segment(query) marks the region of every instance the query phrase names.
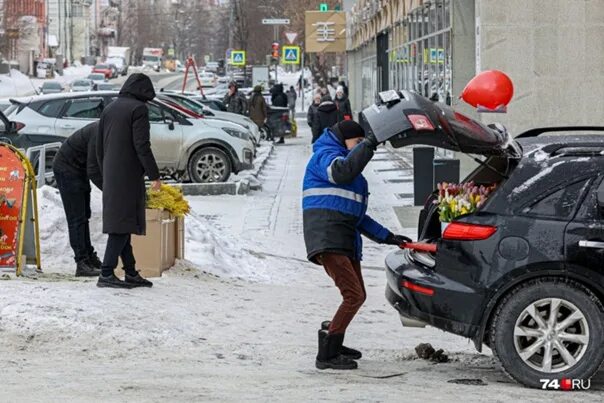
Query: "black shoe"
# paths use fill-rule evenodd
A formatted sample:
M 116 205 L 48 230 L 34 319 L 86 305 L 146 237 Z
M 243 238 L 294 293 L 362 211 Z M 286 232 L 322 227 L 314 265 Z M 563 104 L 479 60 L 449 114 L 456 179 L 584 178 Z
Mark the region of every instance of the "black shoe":
M 126 272 L 125 277 L 125 282 L 133 287 L 152 287 L 153 283 L 141 277 L 139 273 L 138 273 L 134 276 L 128 275 Z
M 317 355 L 315 364 L 317 369 L 327 369 L 346 370 L 357 369 L 358 365 L 355 361 L 339 353 L 344 338 L 344 334 L 329 334 L 324 330 L 319 330 L 318 335 L 318 340 L 319 350 Z
M 276 144 L 284 144 L 284 137 L 281 137 L 279 141 L 276 142 Z
M 87 260 L 92 266 L 100 269 L 102 267 L 102 263 L 98 257 L 96 253 L 97 252 L 92 252 L 92 253 L 88 258 Z
M 362 358 L 362 353 L 359 351 L 342 345 L 340 352 L 342 355 L 354 360 L 357 360 Z M 325 321 L 321 323 L 321 329 L 326 331 L 328 330 L 331 323 L 331 321 Z
M 77 266 L 75 276 L 78 277 L 98 277 L 101 273 L 101 269 L 94 266 L 90 264 L 90 263 L 86 258 L 77 263 Z
M 102 275 L 100 275 L 97 283 L 97 287 L 104 288 L 118 288 L 129 289 L 133 288 L 133 285 L 121 280 L 112 273 L 112 274 L 106 277 Z

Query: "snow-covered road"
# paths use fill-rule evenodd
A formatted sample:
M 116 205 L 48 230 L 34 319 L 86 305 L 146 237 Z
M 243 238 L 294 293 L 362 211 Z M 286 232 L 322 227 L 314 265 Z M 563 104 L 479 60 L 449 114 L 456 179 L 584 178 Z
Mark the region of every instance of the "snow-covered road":
M 357 371 L 345 372 L 315 370 L 316 329 L 321 321 L 329 318 L 339 303 L 339 294 L 321 268 L 306 263 L 301 224 L 300 197 L 304 166 L 310 154 L 308 129 L 302 130 L 301 136 L 277 147 L 262 174 L 263 190 L 245 196 L 191 197 L 194 215 L 187 219 L 187 260 L 157 279 L 152 289 L 122 291 L 96 288 L 94 281 L 74 278 L 65 238 L 48 194 L 41 219 L 51 221 L 43 228 L 48 246 L 43 250 L 48 272 L 35 278 L 0 281 L 0 334 L 1 402 L 102 402 L 309 401 L 454 401 L 575 402 L 602 401 L 603 373 L 593 380 L 591 392 L 562 394 L 525 389 L 510 381 L 497 367 L 490 353 L 478 354 L 467 340 L 432 329 L 402 329 L 396 314 L 384 299 L 385 278 L 380 266 L 389 249 L 367 243 L 365 269 L 368 299 L 347 333 L 347 344 L 364 352 Z M 383 149 L 366 171 L 372 193 L 370 215 L 397 231 L 413 235 L 415 228 L 401 229 L 392 208 L 408 202 L 399 195 L 411 193 L 408 177 L 404 162 Z M 439 365 L 415 358 L 414 347 L 421 342 L 429 342 L 450 354 L 451 362 Z M 98 200 L 93 203 L 93 220 L 98 220 Z M 102 246 L 103 237 L 93 237 L 98 246 Z

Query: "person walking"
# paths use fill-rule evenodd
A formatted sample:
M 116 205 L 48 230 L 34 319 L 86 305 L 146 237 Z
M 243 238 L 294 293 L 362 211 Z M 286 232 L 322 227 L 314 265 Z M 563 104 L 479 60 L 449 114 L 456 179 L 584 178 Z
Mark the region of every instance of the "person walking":
M 292 120 L 295 120 L 295 110 L 296 106 L 297 96 L 296 92 L 293 86 L 290 86 L 290 88 L 287 92 L 288 107 L 290 111 L 290 116 Z
M 252 121 L 257 125 L 260 130 L 262 130 L 265 124 L 267 117 L 267 105 L 265 100 L 262 94 L 262 86 L 258 85 L 254 87 L 252 95 L 249 104 L 249 116 Z
M 118 98 L 107 106 L 101 115 L 97 140 L 97 156 L 103 179 L 103 232 L 109 235 L 102 265 L 102 271 L 97 283 L 98 287 L 126 288 L 141 287 L 151 287 L 152 283 L 140 276 L 135 267 L 136 263 L 131 244 L 131 234 L 144 235 L 146 228 L 145 210 L 146 200 L 145 175 L 152 181 L 152 189 L 158 191 L 161 185 L 159 170 L 151 148 L 147 102 L 155 98 L 155 92 L 151 80 L 145 74 L 137 73 L 129 76 L 120 91 Z M 125 281 L 121 280 L 115 276 L 114 271 L 118 263 L 118 257 L 121 257 L 125 273 Z
M 337 121 L 340 122 L 344 120 L 352 120 L 352 113 L 350 101 L 346 95 L 343 87 L 339 86 L 336 91 L 335 103 L 338 110 L 337 115 Z
M 98 122 L 94 122 L 75 132 L 62 144 L 53 162 L 53 172 L 63 205 L 68 225 L 68 230 L 70 245 L 73 251 L 76 264 L 75 277 L 97 277 L 101 272 L 101 263 L 91 243 L 89 221 L 91 216 L 90 199 L 91 190 L 90 181 L 97 187 L 102 190 L 102 177 L 96 155 L 96 141 L 99 126 Z
M 223 100 L 227 112 L 236 113 L 236 114 L 245 115 L 248 113 L 248 107 L 247 100 L 243 94 L 239 90 L 236 82 L 231 81 L 228 86 L 228 91 Z
M 399 246 L 412 240 L 404 236 L 395 235 L 366 214 L 369 194 L 367 181 L 361 173 L 373 156 L 378 144 L 373 133 L 365 133 L 362 127 L 354 121 L 342 121 L 325 131 L 313 147 L 313 154 L 306 168 L 303 186 L 303 228 L 308 260 L 322 266 L 340 291 L 343 301 L 331 321 L 322 322 L 318 334 L 318 352 L 315 363 L 317 369 L 357 369 L 356 359 L 362 358 L 362 352 L 343 346 L 346 330 L 365 300 L 366 294 L 361 270 L 362 250 L 362 234 L 379 243 Z
M 283 88 L 283 84 L 275 84 L 271 90 L 271 102 L 272 106 L 279 107 L 288 107 L 288 100 L 287 96 L 284 92 Z
M 319 133 L 315 133 L 314 120 L 318 118 L 317 113 L 318 115 L 318 108 L 321 102 L 321 95 L 317 93 L 313 97 L 313 103 L 309 107 L 307 114 L 307 122 L 311 129 L 312 134 L 312 138 L 314 139 L 319 137 Z
M 313 121 L 312 131 L 313 135 L 312 142 L 313 143 L 323 134 L 324 130 L 332 126 L 337 123 L 338 114 L 338 110 L 336 104 L 327 96 L 322 96 L 320 105 L 317 108 L 316 119 L 314 116 Z

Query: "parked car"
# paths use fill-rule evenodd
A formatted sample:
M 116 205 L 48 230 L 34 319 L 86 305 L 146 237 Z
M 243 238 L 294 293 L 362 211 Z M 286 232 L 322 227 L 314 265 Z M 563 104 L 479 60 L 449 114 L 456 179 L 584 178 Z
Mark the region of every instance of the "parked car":
M 107 82 L 107 80 L 104 74 L 98 73 L 91 73 L 93 74 L 89 74 L 87 78 L 93 82 L 93 83 L 98 85 L 103 84 Z
M 205 67 L 205 70 L 209 72 L 215 73 L 218 71 L 219 63 L 217 62 L 208 62 Z
M 0 99 L 0 112 L 3 112 L 8 109 L 11 105 L 10 101 L 7 99 Z
M 93 68 L 92 73 L 104 74 L 105 79 L 109 79 L 113 78 L 114 74 L 114 72 L 110 65 L 106 64 L 98 64 Z
M 60 93 L 64 91 L 64 87 L 59 82 L 53 81 L 45 81 L 39 89 L 41 94 L 53 94 Z
M 152 148 L 162 173 L 179 179 L 189 179 L 195 182 L 219 182 L 226 181 L 232 173 L 252 168 L 255 151 L 255 147 L 248 133 L 227 122 L 212 122 L 208 120 L 191 118 L 158 100 L 148 102 Z M 91 93 L 73 93 L 49 96 L 30 97 L 10 100 L 16 106 L 7 117 L 23 127 L 34 136 L 55 136 L 67 138 L 74 132 L 100 117 L 103 108 L 117 98 L 118 93 L 114 91 L 99 91 Z
M 106 83 L 100 83 L 96 85 L 96 90 L 101 91 L 109 91 L 116 90 L 116 86 L 113 84 L 105 82 Z
M 204 94 L 205 94 L 207 98 L 218 99 L 222 100 L 227 93 L 228 91 L 228 83 L 223 83 L 225 84 L 220 84 L 215 86 L 215 87 L 204 90 Z
M 71 86 L 71 92 L 80 92 L 91 91 L 95 89 L 95 84 L 91 81 L 93 80 L 85 79 L 80 79 L 82 80 L 77 80 L 72 83 Z
M 205 71 L 203 71 L 199 73 L 199 78 L 201 86 L 205 88 L 208 87 L 214 87 L 216 84 L 217 77 L 214 73 Z
M 393 147 L 423 144 L 483 156 L 480 166 L 463 181 L 494 188 L 476 211 L 464 214 L 444 226 L 439 219 L 439 206 L 434 203 L 436 194 L 429 199 L 420 214 L 419 233 L 420 247 L 392 252 L 386 259 L 387 299 L 398 312 L 404 325 L 428 325 L 472 339 L 479 352 L 484 344 L 491 348 L 507 373 L 515 380 L 529 386 L 541 388 L 545 379 L 589 379 L 604 361 L 604 221 L 604 135 L 578 135 L 589 130 L 604 132 L 604 127 L 572 127 L 533 129 L 512 139 L 502 125 L 487 126 L 454 111 L 447 105 L 434 103 L 423 97 L 403 91 L 399 99 L 376 104 L 362 112 L 361 123 L 378 136 L 378 141 L 389 140 Z
M 163 100 L 169 100 L 176 103 L 181 106 L 190 110 L 199 116 L 205 117 L 206 118 L 231 122 L 237 124 L 245 130 L 249 131 L 252 138 L 255 143 L 258 144 L 260 140 L 260 132 L 256 124 L 250 118 L 237 114 L 218 111 L 214 111 L 200 103 L 183 95 L 171 93 L 162 93 L 160 92 L 157 97 Z

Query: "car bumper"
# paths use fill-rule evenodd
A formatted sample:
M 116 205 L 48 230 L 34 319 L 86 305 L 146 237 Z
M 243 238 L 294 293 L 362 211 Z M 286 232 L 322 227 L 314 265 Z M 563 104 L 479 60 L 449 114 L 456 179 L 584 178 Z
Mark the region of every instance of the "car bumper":
M 244 170 L 250 170 L 254 168 L 254 165 L 253 160 L 255 155 L 254 151 L 247 148 L 243 150 L 243 159 L 241 160 L 235 161 L 235 173 L 237 173 Z
M 479 327 L 459 317 L 469 314 L 473 316 L 472 307 L 478 307 L 474 290 L 467 287 L 446 277 L 434 270 L 414 262 L 407 250 L 392 252 L 386 259 L 386 274 L 387 278 L 386 297 L 389 302 L 399 313 L 404 325 L 407 318 L 427 324 L 445 331 L 466 337 L 471 338 L 477 333 Z M 434 294 L 428 295 L 402 286 L 404 282 L 427 289 L 432 290 Z

